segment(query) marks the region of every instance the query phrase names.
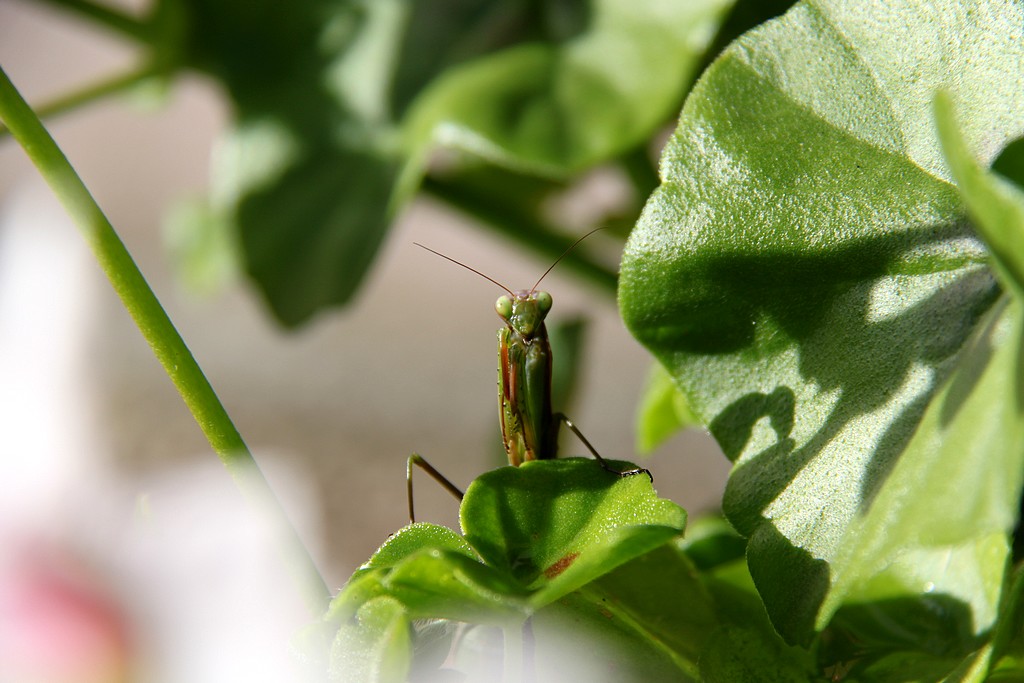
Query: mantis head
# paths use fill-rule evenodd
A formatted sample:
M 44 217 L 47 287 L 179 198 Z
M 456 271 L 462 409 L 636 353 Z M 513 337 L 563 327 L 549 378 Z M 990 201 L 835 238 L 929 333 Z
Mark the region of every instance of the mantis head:
M 497 299 L 495 306 L 496 311 L 505 323 L 527 340 L 531 339 L 541 327 L 547 314 L 552 306 L 552 298 L 550 294 L 544 291 L 528 290 L 520 290 L 509 295 L 503 295 Z

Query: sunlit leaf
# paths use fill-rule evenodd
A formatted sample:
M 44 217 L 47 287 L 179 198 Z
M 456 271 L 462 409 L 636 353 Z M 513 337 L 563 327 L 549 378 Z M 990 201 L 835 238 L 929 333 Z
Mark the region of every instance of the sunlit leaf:
M 991 2 L 975 11 L 955 2 L 852 3 L 823 0 L 800 3 L 783 17 L 746 34 L 713 64 L 694 88 L 662 160 L 662 182 L 630 239 L 622 266 L 620 301 L 626 324 L 669 370 L 734 464 L 723 507 L 733 525 L 747 537 L 750 569 L 776 627 L 792 642 L 808 642 L 848 589 L 831 594 L 835 584 L 893 565 L 903 548 L 920 549 L 921 574 L 899 584 L 901 595 L 922 597 L 929 582 L 954 596 L 973 634 L 991 624 L 998 587 L 990 534 L 1010 531 L 1019 493 L 1020 451 L 1012 416 L 1018 410 L 1013 359 L 1019 341 L 1016 310 L 1001 295 L 940 149 L 930 105 L 937 88 L 951 92 L 969 148 L 986 163 L 1024 130 L 1024 90 L 1015 86 L 1024 70 L 1024 5 L 1010 0 Z M 977 438 L 951 476 L 943 471 L 970 435 Z M 874 545 L 870 569 L 857 558 L 856 537 Z M 954 575 L 926 556 L 956 555 Z M 969 472 L 951 499 L 952 482 Z M 885 513 L 902 509 L 898 524 Z M 942 506 L 940 518 L 924 517 Z M 948 533 L 931 535 L 942 524 Z

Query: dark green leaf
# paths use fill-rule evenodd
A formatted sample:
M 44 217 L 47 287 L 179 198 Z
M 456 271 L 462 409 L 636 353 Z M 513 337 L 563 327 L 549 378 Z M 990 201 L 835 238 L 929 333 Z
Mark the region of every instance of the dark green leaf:
M 786 646 L 778 639 L 760 630 L 741 626 L 729 626 L 721 628 L 710 635 L 709 646 L 700 661 L 700 676 L 703 683 L 806 683 L 811 677 L 805 658 L 800 651 Z
M 1019 567 L 1013 576 L 1012 583 L 1008 583 L 1002 602 L 998 624 L 992 639 L 993 651 L 993 661 L 997 663 L 997 668 L 1019 669 L 1024 676 L 1024 572 Z
M 700 661 L 702 681 L 767 681 L 778 670 L 778 680 L 817 680 L 809 674 L 816 669 L 811 653 L 800 648 L 787 645 L 775 630 L 769 620 L 745 563 L 742 559 L 717 565 L 712 569 L 702 573 L 702 578 L 714 601 L 716 618 L 721 626 L 709 634 Z M 743 649 L 743 644 L 750 644 L 750 649 Z
M 987 683 L 1024 683 L 1024 659 L 1018 658 L 1008 657 L 1001 660 L 988 677 L 985 679 Z
M 987 674 L 989 667 L 991 651 L 991 646 L 987 645 L 964 659 L 949 675 L 942 679 L 942 683 L 979 683 L 990 680 Z M 924 680 L 933 680 L 929 678 Z
M 390 219 L 388 209 L 392 184 L 396 176 L 396 164 L 375 154 L 325 147 L 283 169 L 283 175 L 271 187 L 247 192 L 236 207 L 247 270 L 260 286 L 269 304 L 281 321 L 287 325 L 299 325 L 323 307 L 344 303 L 352 296 L 375 257 Z
M 992 165 L 992 170 L 998 173 L 1015 184 L 1020 188 L 1024 188 L 1024 138 L 1018 138 L 1003 149 Z
M 729 0 L 663 4 L 652 0 L 627 6 L 608 0 L 531 3 L 491 0 L 446 0 L 417 4 L 402 0 L 299 0 L 291 2 L 220 0 L 183 0 L 180 14 L 160 20 L 171 32 L 159 52 L 169 64 L 183 63 L 208 73 L 224 85 L 237 111 L 228 140 L 244 139 L 243 154 L 218 155 L 211 210 L 238 239 L 240 259 L 281 323 L 299 325 L 324 308 L 349 302 L 366 273 L 398 209 L 414 194 L 422 164 L 434 143 L 496 151 L 485 156 L 558 174 L 579 170 L 643 142 L 671 114 Z M 267 156 L 261 152 L 283 140 L 287 153 Z
M 719 621 L 711 595 L 696 568 L 684 553 L 672 544 L 666 544 L 623 565 L 584 588 L 582 592 L 603 610 L 607 618 L 621 621 L 623 629 L 634 630 L 644 640 L 658 644 L 668 652 L 682 670 L 695 673 L 698 658 Z
M 948 679 L 946 675 L 953 675 L 952 671 L 957 665 L 956 661 L 916 652 L 894 652 L 873 660 L 841 662 L 828 670 L 860 683 L 928 683 L 943 682 L 962 679 Z
M 694 668 L 690 667 L 650 634 L 636 629 L 627 615 L 607 606 L 604 600 L 588 592 L 571 594 L 541 610 L 531 621 L 536 644 L 535 661 L 539 680 L 552 683 L 576 680 L 599 683 L 646 683 L 652 681 L 670 681 L 684 683 L 697 680 Z
M 964 138 L 985 162 L 1024 130 L 1024 89 L 1006 86 L 1024 73 L 1024 5 L 1010 0 L 986 3 L 983 11 L 968 11 L 958 2 L 851 3 L 823 0 L 800 3 L 783 17 L 744 36 L 718 59 L 694 88 L 662 160 L 662 181 L 626 247 L 619 298 L 628 327 L 664 363 L 735 465 L 723 506 L 733 525 L 747 537 L 750 569 L 776 626 L 790 641 L 807 641 L 841 603 L 859 594 L 913 596 L 939 590 L 968 608 L 975 634 L 991 626 L 1002 563 L 998 540 L 1013 526 L 1021 467 L 1016 364 L 1018 313 L 1001 299 L 982 244 L 972 233 L 935 136 L 931 105 L 935 88 L 947 88 L 963 113 Z M 870 587 L 869 576 L 886 569 L 886 577 Z
M 393 217 L 392 194 L 400 163 L 388 102 L 392 63 L 390 57 L 402 35 L 407 3 L 392 0 L 375 2 L 308 0 L 287 3 L 259 0 L 254 2 L 186 0 L 185 61 L 221 80 L 236 107 L 236 119 L 216 160 L 212 196 L 214 213 L 230 224 L 241 248 L 241 260 L 279 319 L 288 326 L 302 323 L 323 307 L 348 302 L 367 270 Z

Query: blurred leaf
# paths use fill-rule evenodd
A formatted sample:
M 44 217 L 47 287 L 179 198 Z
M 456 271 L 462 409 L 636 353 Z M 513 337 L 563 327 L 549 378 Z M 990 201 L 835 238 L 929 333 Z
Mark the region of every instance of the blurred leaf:
M 649 453 L 681 429 L 693 426 L 703 426 L 701 420 L 691 409 L 684 394 L 680 392 L 670 374 L 659 363 L 654 363 L 651 367 L 638 410 L 637 425 L 637 450 L 642 454 Z
M 235 244 L 234 236 L 228 229 L 224 219 L 204 198 L 179 201 L 165 220 L 164 227 L 165 242 L 179 279 L 192 291 L 202 294 L 210 294 L 218 291 L 236 276 L 240 267 L 238 250 Z
M 702 573 L 702 578 L 714 601 L 716 614 L 720 627 L 708 635 L 706 647 L 700 661 L 702 681 L 719 681 L 818 680 L 810 674 L 815 668 L 811 653 L 800 648 L 788 645 L 775 630 L 769 620 L 745 563 L 740 559 L 735 561 L 722 563 Z M 771 678 L 778 671 L 778 679 Z
M 243 263 L 280 322 L 298 326 L 324 307 L 348 302 L 372 262 L 393 216 L 391 198 L 400 158 L 388 106 L 393 54 L 401 38 L 407 11 L 405 0 L 346 1 L 304 0 L 296 2 L 183 0 L 187 21 L 187 62 L 222 81 L 235 105 L 235 122 L 227 134 L 223 152 L 215 158 L 212 213 L 225 219 L 238 238 Z
M 348 303 L 366 274 L 398 210 L 411 198 L 430 147 L 458 127 L 458 139 L 494 137 L 485 147 L 508 145 L 497 157 L 534 168 L 549 167 L 553 150 L 563 175 L 602 161 L 644 141 L 672 112 L 730 0 L 672 3 L 650 0 L 626 6 L 614 0 L 525 3 L 512 0 L 299 0 L 287 4 L 264 0 L 185 0 L 162 3 L 160 61 L 185 64 L 208 73 L 223 84 L 233 101 L 235 118 L 226 142 L 244 153 L 219 155 L 213 175 L 231 178 L 214 190 L 210 213 L 239 236 L 242 263 L 281 323 L 296 327 L 326 307 Z M 253 130 L 288 140 L 288 153 L 254 160 L 251 148 L 267 144 Z
M 535 666 L 533 681 L 561 681 L 578 679 L 595 682 L 624 683 L 628 681 L 696 681 L 696 660 L 704 643 L 714 630 L 716 624 L 710 597 L 698 575 L 682 553 L 668 544 L 626 563 L 577 592 L 571 593 L 539 610 L 528 623 L 530 656 Z M 481 648 L 479 642 L 469 642 L 455 656 L 467 661 L 466 650 Z M 471 675 L 471 680 L 493 680 L 496 676 Z
M 466 151 L 501 165 L 557 179 L 619 154 L 645 140 L 668 119 L 694 75 L 696 67 L 731 0 L 697 0 L 685 3 L 651 0 L 627 4 L 614 0 L 591 0 L 584 30 L 571 38 L 517 45 L 451 70 L 432 84 L 411 112 L 407 128 L 411 143 L 423 149 L 409 174 L 417 175 L 426 150 L 436 144 Z
M 406 679 L 410 650 L 410 624 L 402 604 L 393 598 L 382 596 L 364 603 L 357 612 L 355 623 L 342 623 L 332 647 L 329 678 L 331 682 L 374 683 L 403 683 Z
M 942 683 L 979 683 L 990 680 L 988 672 L 991 654 L 991 645 L 986 645 L 963 660 L 946 678 L 942 679 Z
M 968 12 L 955 2 L 846 3 L 822 0 L 801 2 L 786 15 L 743 36 L 712 65 L 694 88 L 662 160 L 662 183 L 629 241 L 622 267 L 620 302 L 626 324 L 669 370 L 735 465 L 723 503 L 728 519 L 748 538 L 747 561 L 775 626 L 791 642 L 806 642 L 873 571 L 892 570 L 885 589 L 924 597 L 929 585 L 964 604 L 975 634 L 991 625 L 1001 563 L 994 539 L 1012 527 L 1020 485 L 1019 398 L 1017 391 L 1018 312 L 1006 303 L 985 264 L 987 252 L 965 223 L 963 206 L 942 156 L 930 111 L 934 90 L 946 87 L 957 104 L 967 145 L 987 161 L 1024 129 L 1024 90 L 1010 86 L 1024 70 L 1023 6 L 1009 0 L 987 3 L 984 12 Z M 951 64 L 939 45 L 973 57 Z M 958 460 L 952 443 L 967 447 Z
M 678 544 L 698 569 L 706 570 L 744 558 L 747 541 L 736 532 L 726 520 L 716 515 L 706 515 L 689 522 L 685 538 Z
M 579 384 L 579 376 L 585 351 L 586 334 L 589 320 L 582 316 L 574 316 L 567 319 L 560 319 L 555 323 L 548 323 L 549 335 L 553 360 L 552 387 L 552 406 L 557 410 L 571 413 L 571 406 Z
M 371 153 L 349 150 L 333 150 L 325 146 L 291 166 L 273 187 L 248 192 L 238 205 L 237 213 L 241 228 L 241 241 L 249 273 L 259 283 L 268 302 L 280 320 L 287 325 L 299 325 L 325 306 L 343 303 L 354 293 L 377 253 L 390 217 L 387 211 L 396 165 Z
M 392 104 L 395 115 L 401 115 L 423 88 L 427 87 L 435 76 L 454 66 L 502 48 L 524 42 L 565 39 L 579 31 L 585 18 L 587 2 L 583 0 L 549 0 L 543 3 L 523 2 L 516 0 L 431 0 L 412 3 L 405 36 L 401 46 L 401 55 L 395 71 Z

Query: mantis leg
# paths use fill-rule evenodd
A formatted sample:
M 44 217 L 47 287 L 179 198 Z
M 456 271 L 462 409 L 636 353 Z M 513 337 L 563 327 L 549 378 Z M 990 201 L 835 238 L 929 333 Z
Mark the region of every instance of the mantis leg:
M 642 473 L 647 475 L 653 484 L 653 476 L 649 470 L 645 468 L 635 468 L 624 470 L 618 470 L 611 466 L 595 449 L 571 420 L 564 413 L 554 413 L 553 418 L 559 423 L 564 423 L 577 437 L 594 457 L 602 468 L 621 477 L 636 475 Z
M 421 456 L 414 452 L 408 459 L 407 464 L 407 489 L 409 516 L 410 524 L 415 522 L 414 512 L 413 481 L 413 465 L 420 467 L 444 488 L 461 502 L 464 493 Z

